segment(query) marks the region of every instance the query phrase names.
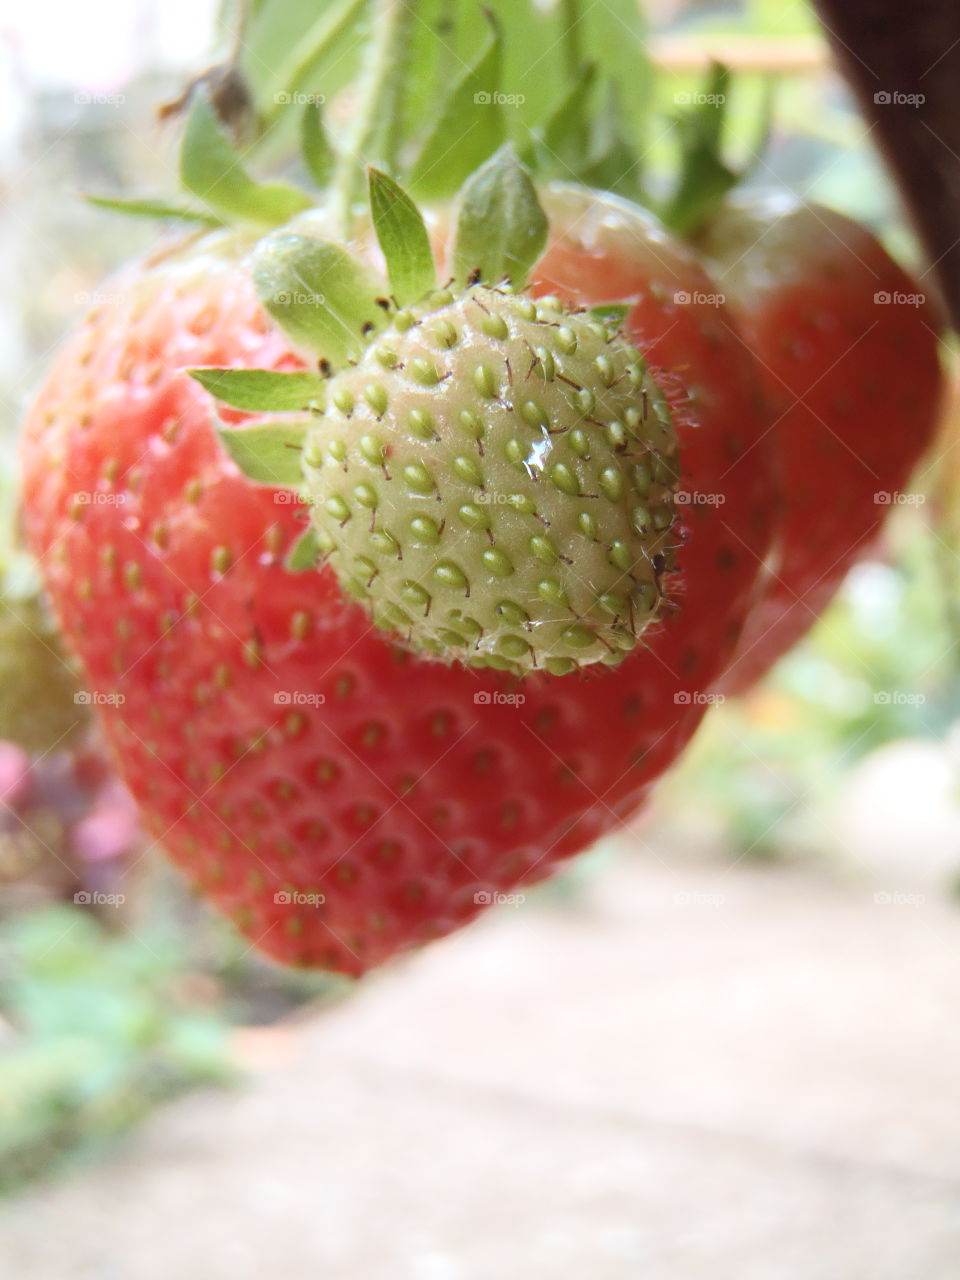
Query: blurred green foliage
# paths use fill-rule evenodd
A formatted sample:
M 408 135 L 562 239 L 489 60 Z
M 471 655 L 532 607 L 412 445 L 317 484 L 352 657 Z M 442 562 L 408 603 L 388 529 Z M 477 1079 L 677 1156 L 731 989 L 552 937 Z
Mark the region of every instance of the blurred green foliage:
M 7 1190 L 128 1130 L 156 1104 L 191 1086 L 225 1082 L 231 1074 L 223 1013 L 200 1002 L 192 991 L 176 936 L 111 934 L 91 915 L 67 906 L 52 906 L 5 923 L 0 935 L 0 1190 Z
M 951 600 L 942 571 L 943 553 L 956 562 L 935 528 L 924 520 L 921 508 L 896 512 L 887 529 L 888 561 L 870 560 L 852 570 L 839 596 L 808 637 L 778 665 L 765 683 L 746 699 L 729 701 L 712 710 L 686 758 L 666 784 L 663 804 L 673 816 L 694 813 L 694 825 L 703 840 L 719 844 L 736 857 L 816 856 L 832 854 L 830 811 L 850 769 L 869 752 L 886 743 L 910 737 L 944 741 L 960 714 L 960 663 Z

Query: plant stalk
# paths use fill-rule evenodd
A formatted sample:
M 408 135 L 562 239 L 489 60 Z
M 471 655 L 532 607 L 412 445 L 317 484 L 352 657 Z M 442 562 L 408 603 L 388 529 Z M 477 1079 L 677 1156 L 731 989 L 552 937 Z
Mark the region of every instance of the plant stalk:
M 411 26 L 415 16 L 415 0 L 377 0 L 372 15 L 372 31 L 367 60 L 355 108 L 353 129 L 336 165 L 330 196 L 331 211 L 336 225 L 349 237 L 352 209 L 361 192 L 365 165 L 373 162 L 389 173 L 394 170 L 402 133 L 403 95 Z

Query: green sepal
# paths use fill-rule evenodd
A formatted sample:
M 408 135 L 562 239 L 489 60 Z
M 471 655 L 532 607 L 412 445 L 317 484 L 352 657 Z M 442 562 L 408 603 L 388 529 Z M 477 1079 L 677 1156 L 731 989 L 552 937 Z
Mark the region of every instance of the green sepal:
M 548 223 L 529 174 L 520 162 L 512 146 L 508 144 L 497 152 L 468 179 L 460 195 L 452 261 L 453 271 L 457 279 L 497 283 L 506 277 L 516 289 L 522 288 L 532 267 L 543 251 L 548 233 Z
M 721 151 L 730 77 L 729 69 L 719 63 L 713 63 L 707 74 L 699 101 L 684 112 L 678 122 L 681 133 L 681 174 L 673 194 L 660 211 L 661 218 L 667 226 L 681 236 L 691 236 L 742 176 L 723 161 Z
M 296 573 L 303 572 L 314 568 L 323 554 L 314 526 L 309 526 L 295 542 L 288 555 L 285 566 L 288 571 Z
M 544 122 L 534 143 L 524 151 L 524 161 L 538 170 L 567 180 L 579 178 L 584 159 L 588 152 L 590 114 L 588 103 L 596 81 L 596 66 L 591 64 L 584 67 L 577 79 L 552 110 Z
M 221 126 L 204 87 L 199 87 L 195 94 L 186 123 L 180 157 L 180 178 L 184 187 L 211 208 L 233 220 L 270 226 L 279 224 L 310 207 L 312 202 L 304 192 L 280 183 L 259 184 L 246 172 L 234 147 Z
M 189 374 L 217 399 L 232 407 L 250 412 L 285 412 L 305 410 L 309 408 L 323 409 L 325 402 L 325 383 L 320 375 L 311 371 L 282 372 L 265 369 L 209 368 L 189 369 Z
M 307 102 L 301 117 L 300 132 L 301 153 L 309 174 L 320 189 L 325 188 L 333 170 L 336 158 L 330 140 L 323 123 L 323 105 L 320 101 Z
M 588 155 L 578 168 L 578 179 L 585 184 L 636 199 L 644 199 L 642 158 L 636 148 L 627 138 L 626 124 L 622 107 L 620 86 L 610 78 L 606 85 L 606 95 L 603 105 L 593 118 Z
M 372 167 L 368 171 L 370 205 L 376 235 L 385 259 L 390 286 L 395 299 L 400 306 L 419 300 L 436 287 L 436 271 L 427 231 L 420 211 L 404 190 L 386 174 Z
M 218 227 L 224 225 L 222 220 L 211 213 L 168 204 L 162 200 L 142 199 L 126 199 L 86 194 L 84 198 L 86 202 L 98 208 L 131 216 L 155 219 L 193 222 L 212 227 Z
M 491 30 L 486 44 L 478 59 L 457 78 L 439 109 L 436 119 L 411 167 L 408 184 L 417 196 L 428 199 L 440 199 L 452 195 L 473 171 L 501 145 L 506 135 L 506 127 L 502 107 L 495 99 L 500 82 L 502 59 L 502 38 L 499 23 L 491 11 L 485 11 Z
M 370 332 L 384 323 L 384 312 L 376 303 L 384 291 L 382 284 L 355 256 L 337 244 L 290 232 L 275 231 L 260 241 L 252 254 L 253 280 L 258 299 L 294 342 L 338 365 L 361 352 Z
M 308 423 L 302 420 L 264 422 L 251 427 L 219 428 L 218 433 L 225 450 L 247 478 L 259 483 L 281 488 L 298 489 L 302 482 L 302 450 Z

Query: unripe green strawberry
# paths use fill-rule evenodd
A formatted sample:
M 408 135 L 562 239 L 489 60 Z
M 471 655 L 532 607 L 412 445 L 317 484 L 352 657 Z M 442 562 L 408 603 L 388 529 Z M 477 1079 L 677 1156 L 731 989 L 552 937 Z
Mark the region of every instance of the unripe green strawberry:
M 317 539 L 344 586 L 365 602 L 377 624 L 401 633 L 414 649 L 521 674 L 540 668 L 561 675 L 587 664 L 621 661 L 659 610 L 662 574 L 672 567 L 674 489 L 678 481 L 677 444 L 669 410 L 637 350 L 597 315 L 479 284 L 456 298 L 444 290 L 416 308 L 400 311 L 366 351 L 328 383 L 327 409 L 308 431 L 303 461 Z

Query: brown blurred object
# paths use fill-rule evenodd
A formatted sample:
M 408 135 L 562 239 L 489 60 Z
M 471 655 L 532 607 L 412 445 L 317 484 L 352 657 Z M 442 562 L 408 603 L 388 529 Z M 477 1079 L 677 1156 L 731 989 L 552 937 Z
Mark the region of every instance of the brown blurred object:
M 960 82 L 960 4 L 955 0 L 916 0 L 908 6 L 901 0 L 813 0 L 839 63 L 892 171 L 924 247 L 954 327 L 960 329 L 960 113 L 957 102 L 957 87 Z

